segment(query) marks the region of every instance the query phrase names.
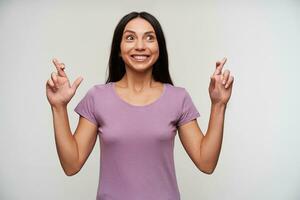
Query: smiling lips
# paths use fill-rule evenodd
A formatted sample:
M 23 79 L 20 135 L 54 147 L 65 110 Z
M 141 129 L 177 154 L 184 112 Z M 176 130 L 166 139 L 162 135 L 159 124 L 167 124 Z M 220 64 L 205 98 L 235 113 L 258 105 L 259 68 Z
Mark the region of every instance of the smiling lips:
M 146 59 L 151 56 L 144 54 L 142 55 L 134 54 L 130 56 L 134 59 L 133 60 L 141 62 L 142 61 L 148 60 Z

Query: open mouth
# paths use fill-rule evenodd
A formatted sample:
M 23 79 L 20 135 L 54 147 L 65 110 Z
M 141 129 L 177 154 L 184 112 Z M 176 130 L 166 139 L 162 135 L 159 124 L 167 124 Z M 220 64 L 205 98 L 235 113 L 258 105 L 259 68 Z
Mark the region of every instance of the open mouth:
M 133 60 L 141 62 L 142 61 L 148 60 L 147 59 L 151 56 L 149 55 L 144 54 L 142 55 L 134 54 L 130 56 L 132 57 L 130 58 L 133 58 Z

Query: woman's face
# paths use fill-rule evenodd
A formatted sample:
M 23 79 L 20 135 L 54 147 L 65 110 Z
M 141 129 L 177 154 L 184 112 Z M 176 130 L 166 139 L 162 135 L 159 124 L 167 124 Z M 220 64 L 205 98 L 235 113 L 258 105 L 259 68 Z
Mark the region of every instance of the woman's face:
M 127 67 L 130 67 L 138 71 L 143 71 L 153 66 L 153 65 L 157 60 L 159 56 L 159 47 L 156 36 L 155 32 L 151 24 L 147 21 L 141 18 L 135 18 L 128 22 L 124 29 L 124 30 L 120 46 L 122 59 Z

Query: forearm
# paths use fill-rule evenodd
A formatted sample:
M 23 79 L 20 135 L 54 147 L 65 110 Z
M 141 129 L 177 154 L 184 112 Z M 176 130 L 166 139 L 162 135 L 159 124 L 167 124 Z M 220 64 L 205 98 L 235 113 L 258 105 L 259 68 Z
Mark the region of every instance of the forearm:
M 69 122 L 68 116 L 67 109 L 66 107 L 51 107 L 53 115 L 53 121 L 55 136 L 56 147 L 60 162 L 64 171 L 66 175 L 72 175 L 77 172 L 78 154 L 78 150 L 76 141 L 71 132 Z
M 200 155 L 202 162 L 205 166 L 206 169 L 211 172 L 214 170 L 217 164 L 222 144 L 223 133 L 224 121 L 226 106 L 227 105 L 221 104 L 212 104 L 211 106 L 211 110 L 209 122 L 207 131 L 203 139 L 202 138 L 201 146 Z

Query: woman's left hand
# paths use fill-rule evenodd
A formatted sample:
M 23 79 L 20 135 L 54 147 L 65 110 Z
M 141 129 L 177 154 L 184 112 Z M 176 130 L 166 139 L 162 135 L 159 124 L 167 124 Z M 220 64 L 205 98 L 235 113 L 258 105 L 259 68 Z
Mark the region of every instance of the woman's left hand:
M 222 69 L 227 59 L 228 58 L 224 58 L 220 61 L 216 62 L 216 69 L 212 76 L 209 78 L 211 78 L 209 88 L 209 93 L 211 100 L 212 104 L 217 104 L 226 105 L 231 95 L 234 78 L 233 76 L 230 76 L 230 72 L 229 70 L 225 70 L 222 74 Z

